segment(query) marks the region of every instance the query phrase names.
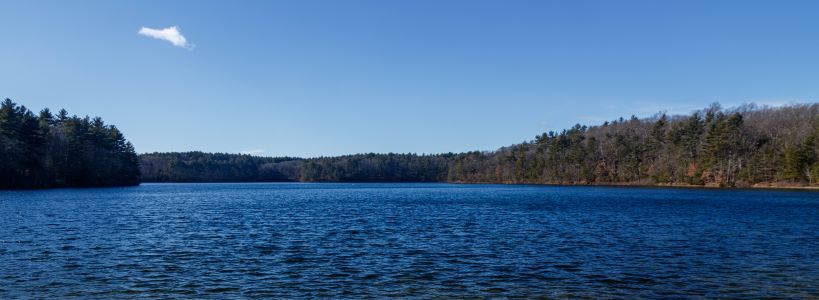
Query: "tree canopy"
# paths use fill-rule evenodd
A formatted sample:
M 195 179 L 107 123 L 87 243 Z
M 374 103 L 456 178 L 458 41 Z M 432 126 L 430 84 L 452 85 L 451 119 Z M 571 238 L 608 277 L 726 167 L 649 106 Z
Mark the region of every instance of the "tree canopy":
M 640 184 L 744 186 L 760 183 L 816 184 L 819 179 L 819 104 L 794 105 L 774 108 L 749 105 L 724 110 L 715 104 L 686 116 L 672 116 L 662 113 L 643 119 L 636 118 L 620 119 L 594 126 L 578 125 L 560 132 L 549 132 L 536 136 L 533 140 L 491 151 L 430 155 L 404 154 L 362 154 L 304 159 L 288 158 L 265 158 L 231 154 L 175 153 L 158 153 L 142 155 L 141 159 L 146 181 L 294 181 L 317 182 L 455 182 L 569 184 Z
M 298 181 L 298 171 L 302 164 L 302 160 L 298 158 L 283 157 L 279 158 L 262 157 L 243 154 L 209 153 L 195 151 L 191 152 L 152 153 L 140 155 L 140 164 L 142 172 L 142 180 L 146 182 L 265 182 Z
M 491 151 L 476 151 L 454 154 L 380 154 L 370 153 L 318 158 L 266 157 L 238 154 L 191 152 L 150 153 L 137 156 L 133 146 L 115 126 L 106 124 L 99 118 L 71 116 L 63 109 L 56 114 L 45 108 L 37 114 L 7 99 L 0 104 L 0 188 L 27 188 L 136 185 L 141 181 L 156 182 L 253 182 L 282 181 L 325 182 L 458 182 L 481 183 L 694 185 L 735 186 L 778 183 L 819 185 L 819 104 L 806 104 L 777 107 L 759 107 L 748 105 L 725 110 L 717 104 L 684 116 L 672 116 L 662 113 L 649 118 L 622 118 L 594 126 L 577 125 L 559 132 L 549 132 L 538 135 L 532 140 Z
M 139 183 L 138 159 L 133 146 L 115 126 L 105 124 L 101 118 L 70 116 L 65 110 L 61 110 L 54 116 L 49 109 L 44 109 L 36 115 L 24 106 L 18 105 L 8 98 L 0 104 L 0 188 L 25 188 L 110 186 L 135 185 Z

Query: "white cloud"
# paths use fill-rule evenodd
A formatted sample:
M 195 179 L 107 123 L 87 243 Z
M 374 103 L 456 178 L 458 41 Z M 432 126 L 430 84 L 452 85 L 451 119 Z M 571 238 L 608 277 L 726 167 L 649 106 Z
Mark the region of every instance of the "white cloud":
M 252 150 L 247 150 L 239 152 L 242 154 L 255 155 L 259 155 L 264 153 L 265 151 L 262 149 L 250 149 Z
M 145 36 L 167 41 L 171 43 L 175 46 L 184 48 L 188 49 L 192 49 L 193 45 L 189 43 L 179 30 L 177 26 L 173 26 L 168 28 L 160 29 L 154 29 L 145 27 L 141 27 L 137 34 Z

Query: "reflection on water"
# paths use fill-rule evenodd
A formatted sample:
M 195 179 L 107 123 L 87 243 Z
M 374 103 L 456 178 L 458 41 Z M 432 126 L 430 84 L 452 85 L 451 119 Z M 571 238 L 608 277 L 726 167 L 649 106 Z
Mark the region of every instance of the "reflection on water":
M 154 184 L 128 188 L 0 192 L 0 298 L 30 297 L 133 298 L 329 297 L 334 298 L 386 297 L 503 297 L 524 296 L 609 298 L 614 297 L 819 297 L 819 192 L 585 187 L 555 187 L 429 184 Z

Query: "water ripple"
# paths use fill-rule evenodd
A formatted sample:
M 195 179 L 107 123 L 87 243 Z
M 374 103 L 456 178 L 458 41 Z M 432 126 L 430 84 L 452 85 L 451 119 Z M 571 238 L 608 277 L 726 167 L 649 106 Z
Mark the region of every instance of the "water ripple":
M 0 192 L 0 298 L 306 298 L 473 298 L 766 298 L 819 298 L 819 194 L 811 192 L 626 188 L 416 184 L 156 184 L 130 188 Z

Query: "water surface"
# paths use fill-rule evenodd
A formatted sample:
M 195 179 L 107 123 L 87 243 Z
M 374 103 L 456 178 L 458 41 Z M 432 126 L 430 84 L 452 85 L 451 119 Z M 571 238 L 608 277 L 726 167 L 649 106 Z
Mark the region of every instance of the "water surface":
M 515 297 L 646 298 L 751 297 L 819 298 L 819 192 L 795 191 L 425 184 L 293 184 L 153 184 L 124 188 L 0 192 L 0 298 L 200 298 L 313 297 L 346 298 Z

